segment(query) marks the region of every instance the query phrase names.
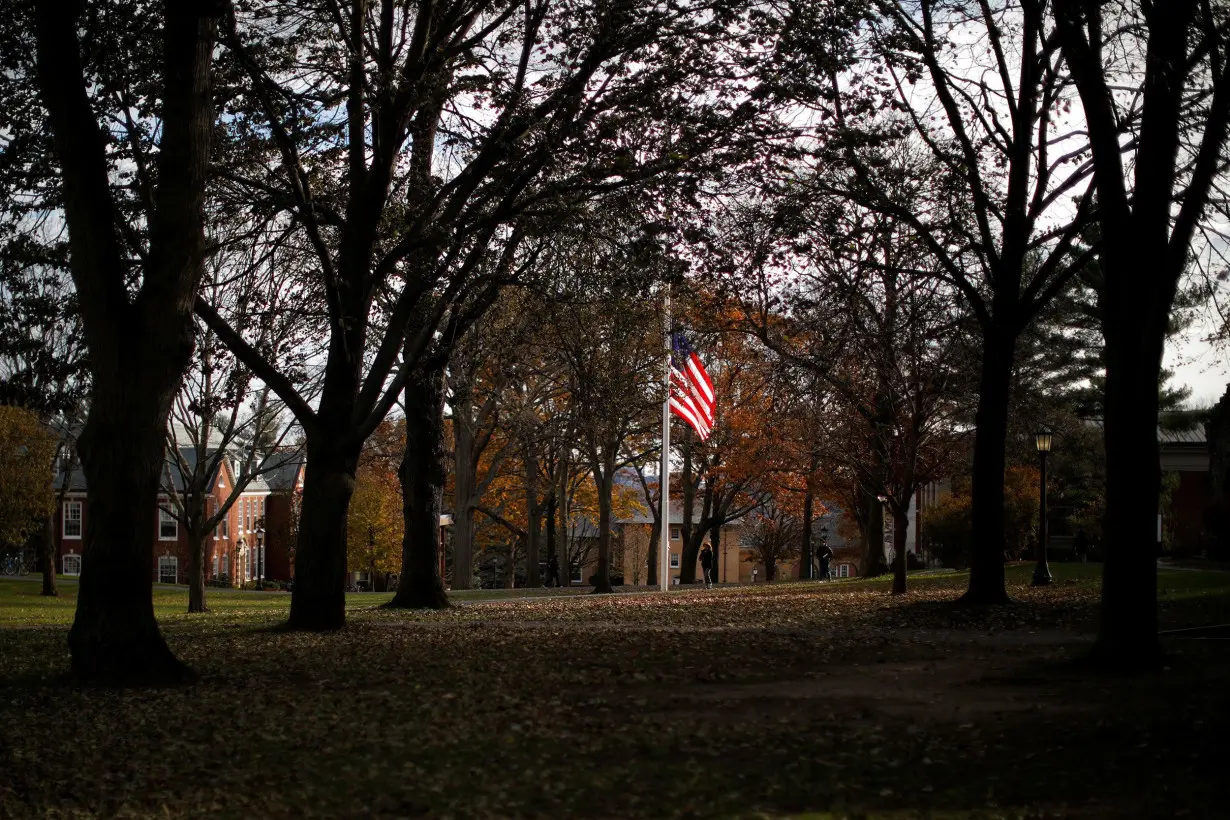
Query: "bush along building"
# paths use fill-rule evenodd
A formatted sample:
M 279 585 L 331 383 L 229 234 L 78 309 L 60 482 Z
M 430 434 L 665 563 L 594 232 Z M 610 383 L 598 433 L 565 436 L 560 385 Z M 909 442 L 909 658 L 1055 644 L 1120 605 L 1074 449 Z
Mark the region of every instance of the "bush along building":
M 266 455 L 253 479 L 239 491 L 227 513 L 204 539 L 204 567 L 206 582 L 216 586 L 240 586 L 261 580 L 286 583 L 293 579 L 293 541 L 303 478 L 304 459 L 296 452 L 278 452 Z M 156 541 L 150 570 L 156 583 L 173 584 L 187 583 L 190 541 L 183 525 L 174 513 L 177 494 L 182 502 L 184 490 L 180 470 L 169 461 L 162 492 L 150 514 L 150 526 L 155 529 Z M 72 577 L 80 574 L 82 548 L 89 515 L 84 473 L 78 468 L 69 468 L 66 475 L 64 465 L 57 469 L 56 487 L 67 487 L 54 520 L 57 568 L 62 575 Z M 238 457 L 216 459 L 213 471 L 205 481 L 205 515 L 212 515 L 236 494 L 236 476 L 239 471 Z M 192 465 L 197 455 L 194 447 L 179 447 L 180 464 Z

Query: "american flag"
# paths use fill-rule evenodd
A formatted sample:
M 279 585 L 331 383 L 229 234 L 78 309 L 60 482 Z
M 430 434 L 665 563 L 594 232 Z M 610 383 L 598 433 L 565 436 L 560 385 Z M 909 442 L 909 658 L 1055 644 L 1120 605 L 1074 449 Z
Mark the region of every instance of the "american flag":
M 682 333 L 677 332 L 672 335 L 672 348 L 669 405 L 671 412 L 683 419 L 693 428 L 702 441 L 710 436 L 714 422 L 715 394 L 713 384 L 703 364 Z

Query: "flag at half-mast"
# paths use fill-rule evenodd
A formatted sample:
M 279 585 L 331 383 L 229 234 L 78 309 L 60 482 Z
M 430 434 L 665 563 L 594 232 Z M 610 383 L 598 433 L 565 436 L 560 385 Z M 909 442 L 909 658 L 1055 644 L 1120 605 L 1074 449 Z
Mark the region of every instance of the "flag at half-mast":
M 715 394 L 713 384 L 700 358 L 692 348 L 683 333 L 676 332 L 672 334 L 672 347 L 669 404 L 671 412 L 683 419 L 693 428 L 702 441 L 710 436 L 714 422 Z

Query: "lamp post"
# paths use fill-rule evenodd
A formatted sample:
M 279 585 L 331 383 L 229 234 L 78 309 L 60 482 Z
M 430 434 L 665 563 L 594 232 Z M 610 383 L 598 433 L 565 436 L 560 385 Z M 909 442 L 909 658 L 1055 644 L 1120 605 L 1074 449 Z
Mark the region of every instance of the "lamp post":
M 1040 457 L 1040 501 L 1037 563 L 1032 582 L 1034 586 L 1050 585 L 1052 579 L 1047 560 L 1047 551 L 1049 536 L 1047 517 L 1047 497 L 1046 493 L 1047 473 L 1047 457 L 1053 444 L 1053 435 L 1049 430 L 1043 429 L 1035 433 L 1036 447 Z
M 254 531 L 257 539 L 256 555 L 257 575 L 257 589 L 263 589 L 263 581 L 265 565 L 265 548 L 264 541 L 265 531 L 263 518 L 258 519 Z

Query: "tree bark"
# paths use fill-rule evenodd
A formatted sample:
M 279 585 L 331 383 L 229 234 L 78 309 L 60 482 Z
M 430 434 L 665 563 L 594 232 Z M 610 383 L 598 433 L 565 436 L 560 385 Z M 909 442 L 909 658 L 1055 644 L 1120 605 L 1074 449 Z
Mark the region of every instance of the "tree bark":
M 471 589 L 473 582 L 473 531 L 474 511 L 471 504 L 476 491 L 476 479 L 472 465 L 474 443 L 471 425 L 472 407 L 462 391 L 458 391 L 461 395 L 456 396 L 453 411 L 454 453 L 454 514 L 453 576 L 452 589 Z
M 55 526 L 56 516 L 63 507 L 63 493 L 60 493 L 57 500 L 56 509 L 48 518 L 46 523 L 40 557 L 40 567 L 42 575 L 42 583 L 41 596 L 58 597 L 55 563 L 56 553 Z
M 724 576 L 725 570 L 725 562 L 722 558 L 721 549 L 721 532 L 722 526 L 720 522 L 715 522 L 710 528 L 710 543 L 712 548 L 714 565 L 713 574 L 712 578 L 714 583 L 723 583 L 727 580 Z
M 345 624 L 346 544 L 346 528 L 348 509 L 355 485 L 355 476 L 360 448 L 332 435 L 331 431 L 345 428 L 325 424 L 309 429 L 306 436 L 306 461 L 299 532 L 295 556 L 295 576 L 287 628 L 292 630 L 325 631 L 340 629 Z
M 1159 403 L 1158 387 L 1169 309 L 1135 292 L 1114 294 L 1121 303 L 1120 310 L 1104 316 L 1107 367 L 1105 406 L 1106 497 L 1106 542 L 1108 546 L 1104 567 L 1099 631 L 1092 656 L 1104 666 L 1123 669 L 1159 667 L 1163 657 L 1158 636 L 1156 524 L 1161 486 L 1157 429 Z M 1147 269 L 1162 262 L 1138 253 L 1130 263 Z
M 406 442 L 399 474 L 402 490 L 404 527 L 401 572 L 397 592 L 388 606 L 392 608 L 420 609 L 446 609 L 450 605 L 439 570 L 439 524 L 446 478 L 444 443 L 444 364 L 419 367 L 407 382 L 404 398 L 406 417 Z
M 558 551 L 559 581 L 559 587 L 571 586 L 571 573 L 568 538 L 568 514 L 567 509 L 568 493 L 567 489 L 569 469 L 568 460 L 561 457 L 557 466 L 557 483 L 554 489 L 556 496 L 555 510 L 557 527 L 556 546 Z
M 159 630 L 152 606 L 154 520 L 165 446 L 164 433 L 170 405 L 191 356 L 193 341 L 192 307 L 204 259 L 203 204 L 213 122 L 211 75 L 218 6 L 204 1 L 166 4 L 163 37 L 161 137 L 157 159 L 158 185 L 147 220 L 150 244 L 137 297 L 129 296 L 127 255 L 119 246 L 119 214 L 112 199 L 105 139 L 99 128 L 80 61 L 76 15 L 51 2 L 36 5 L 37 74 L 61 169 L 65 219 L 68 226 L 72 275 L 79 295 L 93 381 L 91 408 L 77 449 L 86 478 L 90 513 L 84 535 L 82 569 L 76 613 L 69 637 L 73 673 L 83 679 L 111 683 L 161 683 L 188 680 L 192 673 L 172 655 Z
M 614 592 L 610 580 L 612 503 L 614 470 L 614 465 L 609 463 L 604 465 L 595 464 L 594 477 L 598 492 L 599 509 L 598 534 L 598 564 L 593 592 L 601 594 Z
M 526 576 L 526 585 L 530 588 L 540 587 L 542 583 L 539 568 L 542 516 L 542 508 L 538 496 L 538 464 L 537 453 L 532 442 L 528 441 L 523 446 L 523 460 L 526 480 L 525 485 L 527 524 L 525 544 Z
M 204 534 L 192 528 L 188 528 L 187 538 L 188 542 L 188 613 L 200 613 L 207 612 L 205 574 L 205 539 Z
M 888 569 L 884 548 L 883 527 L 883 506 L 875 495 L 865 489 L 859 489 L 866 511 L 863 551 L 860 572 L 864 577 L 878 577 L 887 573 Z
M 660 514 L 654 513 L 653 522 L 651 526 L 650 541 L 647 558 L 647 571 L 646 582 L 648 586 L 655 587 L 659 584 L 659 568 L 658 564 L 661 538 L 661 523 Z
M 907 574 L 908 518 L 908 503 L 905 511 L 893 510 L 893 527 L 894 549 L 892 595 L 901 595 L 907 593 Z
M 1010 602 L 1006 590 L 1004 568 L 1004 484 L 1009 401 L 1016 337 L 1006 331 L 985 337 L 983 360 L 981 365 L 972 475 L 972 518 L 973 540 L 969 586 L 961 602 L 973 605 L 1002 605 Z
M 552 485 L 545 507 L 546 540 L 545 549 L 549 561 L 555 560 L 558 570 L 558 555 L 556 547 L 556 503 L 554 487 Z M 560 583 L 558 571 L 555 576 L 556 586 Z M 544 585 L 549 585 L 550 577 L 550 572 L 548 572 L 548 578 Z
M 812 565 L 813 561 L 812 550 L 812 536 L 814 509 L 814 494 L 809 490 L 804 496 L 802 530 L 802 542 L 800 556 L 800 579 L 812 579 L 813 575 Z

